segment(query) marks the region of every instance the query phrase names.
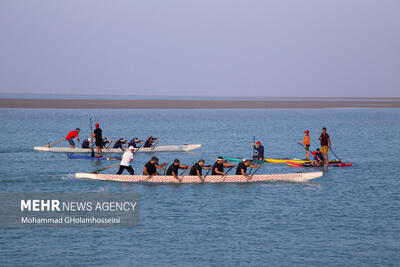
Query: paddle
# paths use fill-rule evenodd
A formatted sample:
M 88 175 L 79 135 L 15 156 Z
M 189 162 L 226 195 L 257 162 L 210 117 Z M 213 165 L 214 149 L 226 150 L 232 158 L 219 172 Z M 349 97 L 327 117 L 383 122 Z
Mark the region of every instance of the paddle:
M 188 167 L 181 175 L 180 178 L 177 179 L 181 182 L 186 173 L 190 170 L 189 169 Z
M 300 144 L 302 143 L 296 143 L 299 145 L 304 149 L 304 145 Z
M 234 166 L 233 166 L 229 168 L 222 177 L 224 177 L 224 182 L 225 180 L 225 178 L 230 171 Z
M 255 146 L 254 148 L 255 144 L 255 136 L 253 136 L 252 150 L 253 150 L 252 154 L 252 158 L 254 159 L 255 151 Z
M 261 169 L 261 167 L 257 168 L 253 173 L 254 174 L 251 174 L 248 180 L 252 179 L 252 178 L 259 169 Z
M 205 179 L 208 175 L 212 168 L 211 168 L 207 171 L 206 175 L 202 178 L 203 183 L 205 180 Z
M 334 156 L 335 156 L 337 160 L 341 161 L 342 160 L 338 157 L 337 156 L 334 152 L 333 150 L 330 150 Z
M 66 141 L 66 139 L 62 139 L 62 140 L 52 143 L 50 143 L 45 146 L 50 147 L 51 147 L 51 146 L 56 144 L 59 143 Z
M 94 157 L 95 157 L 94 152 L 93 142 L 92 129 L 92 120 L 90 116 L 90 135 L 89 135 L 91 139 L 91 156 Z
M 96 173 L 97 174 L 101 171 L 114 167 L 120 164 L 120 162 L 117 163 L 112 165 L 104 168 L 98 169 L 90 173 Z

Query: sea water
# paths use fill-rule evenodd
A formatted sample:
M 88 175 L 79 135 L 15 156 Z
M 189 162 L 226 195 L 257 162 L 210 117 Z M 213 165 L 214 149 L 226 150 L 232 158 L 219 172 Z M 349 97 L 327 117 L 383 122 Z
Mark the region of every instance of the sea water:
M 141 226 L 133 228 L 52 228 L 0 229 L 0 266 L 38 265 L 57 266 L 163 266 L 170 265 L 193 266 L 238 266 L 297 265 L 340 266 L 368 265 L 372 266 L 397 265 L 400 261 L 400 166 L 397 161 L 400 157 L 400 109 L 287 109 L 265 110 L 121 110 L 1 109 L 0 114 L 0 167 L 0 192 L 135 192 L 141 196 Z M 304 158 L 304 150 L 296 143 L 302 140 L 304 130 L 309 130 L 311 135 L 311 149 L 319 146 L 318 138 L 322 127 L 327 127 L 335 154 L 341 159 L 352 162 L 353 166 L 344 168 L 330 167 L 324 173 L 324 177 L 307 183 L 290 183 L 276 182 L 249 184 L 149 185 L 74 179 L 74 172 L 87 172 L 111 165 L 114 161 L 70 159 L 63 153 L 50 153 L 33 151 L 33 147 L 61 140 L 71 129 L 81 128 L 81 139 L 89 135 L 89 117 L 102 126 L 104 136 L 110 139 L 154 136 L 160 139 L 160 145 L 191 144 L 202 144 L 202 148 L 186 153 L 137 153 L 133 165 L 136 173 L 141 174 L 144 163 L 155 155 L 163 162 L 171 163 L 176 157 L 184 164 L 191 165 L 201 158 L 211 165 L 218 156 L 251 157 L 253 135 L 265 145 L 266 156 L 276 158 L 283 157 Z M 282 173 L 313 170 L 289 167 L 283 164 L 264 164 L 258 173 Z M 118 169 L 112 168 L 103 173 L 116 173 Z

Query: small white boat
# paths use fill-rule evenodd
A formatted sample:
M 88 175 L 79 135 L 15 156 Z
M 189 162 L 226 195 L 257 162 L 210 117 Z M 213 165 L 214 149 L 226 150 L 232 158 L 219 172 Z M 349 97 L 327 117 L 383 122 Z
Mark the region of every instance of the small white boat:
M 305 182 L 323 176 L 323 172 L 300 172 L 296 173 L 274 174 L 262 174 L 254 175 L 249 179 L 242 175 L 229 175 L 225 176 L 217 175 L 206 176 L 204 181 L 197 176 L 183 176 L 179 180 L 171 176 L 154 176 L 150 178 L 144 175 L 127 175 L 107 174 L 85 173 L 75 173 L 75 178 L 86 179 L 126 182 L 147 183 L 175 183 L 173 184 L 182 183 L 250 183 L 257 182 L 276 181 L 299 182 Z
M 140 148 L 137 152 L 184 152 L 193 150 L 201 147 L 201 144 L 185 144 L 183 145 L 158 146 L 157 146 L 153 148 L 143 148 L 145 147 Z M 91 148 L 76 148 L 76 147 L 72 149 L 69 147 L 55 147 L 39 146 L 35 146 L 34 150 L 46 152 L 55 152 L 78 153 L 91 153 Z M 123 153 L 124 151 L 118 148 L 117 149 L 113 148 L 109 148 L 111 149 L 103 149 L 103 153 Z

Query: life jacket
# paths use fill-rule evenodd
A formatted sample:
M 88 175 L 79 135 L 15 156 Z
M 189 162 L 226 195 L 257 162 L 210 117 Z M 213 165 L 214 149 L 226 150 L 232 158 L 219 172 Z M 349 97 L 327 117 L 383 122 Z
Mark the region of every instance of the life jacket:
M 310 145 L 310 135 L 305 135 L 303 141 L 305 146 L 306 145 Z

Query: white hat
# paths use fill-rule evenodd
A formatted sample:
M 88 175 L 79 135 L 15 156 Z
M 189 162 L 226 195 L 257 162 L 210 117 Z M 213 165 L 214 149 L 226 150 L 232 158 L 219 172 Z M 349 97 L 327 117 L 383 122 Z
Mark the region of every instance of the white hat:
M 130 150 L 134 150 L 135 148 L 133 146 L 129 146 L 128 150 L 129 149 Z

